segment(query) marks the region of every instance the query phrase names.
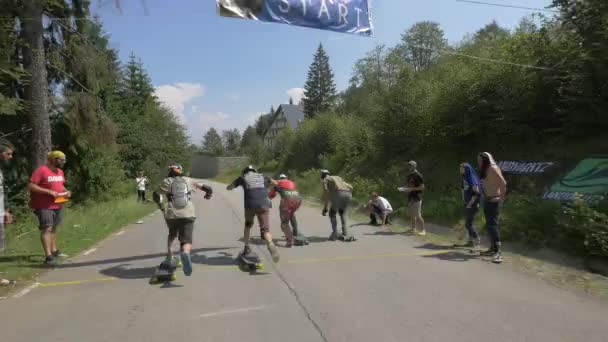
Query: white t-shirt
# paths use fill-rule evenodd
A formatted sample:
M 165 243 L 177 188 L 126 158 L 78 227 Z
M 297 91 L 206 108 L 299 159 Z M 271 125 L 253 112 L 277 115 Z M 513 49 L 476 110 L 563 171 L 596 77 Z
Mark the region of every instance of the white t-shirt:
M 144 176 L 145 177 L 137 177 L 136 180 L 137 185 L 137 189 L 142 191 L 146 190 L 146 184 L 148 183 L 148 179 Z
M 382 210 L 387 210 L 392 212 L 393 211 L 392 207 L 388 201 L 388 200 L 383 197 L 381 197 L 379 196 L 377 200 L 371 202 Z

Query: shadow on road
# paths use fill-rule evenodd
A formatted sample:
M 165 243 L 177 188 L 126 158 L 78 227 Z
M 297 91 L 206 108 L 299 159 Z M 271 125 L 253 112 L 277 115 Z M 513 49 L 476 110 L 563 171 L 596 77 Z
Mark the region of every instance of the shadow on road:
M 329 233 L 328 237 L 310 236 L 305 236 L 308 240 L 309 244 L 327 242 L 329 239 Z M 266 246 L 266 241 L 260 238 L 254 238 L 252 237 L 250 241 L 251 244 L 259 246 Z M 278 238 L 273 236 L 273 240 L 276 244 L 280 242 L 280 246 L 284 246 L 286 241 L 284 237 Z M 238 241 L 242 243 L 245 241 L 241 237 Z
M 356 223 L 349 226 L 349 227 L 353 228 L 351 227 L 367 226 L 374 227 L 374 226 L 378 226 L 379 225 L 374 225 L 367 223 L 362 222 L 360 223 Z
M 459 250 L 454 248 L 450 245 L 439 245 L 431 243 L 428 243 L 414 248 L 420 249 L 424 249 L 437 251 L 448 250 L 453 250 L 451 251 L 447 251 L 444 253 L 435 254 L 431 255 L 424 255 L 421 257 L 428 258 L 435 258 L 440 260 L 461 262 L 466 261 L 473 259 L 477 259 L 477 255 L 468 253 L 470 252 L 466 249 Z
M 124 279 L 139 279 L 150 278 L 154 275 L 155 267 L 132 268 L 128 268 L 129 264 L 123 264 L 115 266 L 99 271 L 99 272 L 104 275 L 115 278 Z
M 166 253 L 158 253 L 154 254 L 141 255 L 108 259 L 97 260 L 82 262 L 76 262 L 61 264 L 54 267 L 55 268 L 73 268 L 90 266 L 99 265 L 119 263 L 124 263 L 133 261 L 151 259 L 158 258 L 162 258 L 166 256 Z M 207 252 L 220 250 L 233 249 L 238 247 L 218 247 L 216 248 L 201 248 L 192 250 L 192 254 L 203 252 Z M 31 267 L 48 268 L 43 265 L 34 265 Z
M 194 264 L 199 264 L 213 266 L 223 266 L 236 265 L 236 257 L 231 254 L 227 253 L 222 253 L 225 255 L 218 256 L 208 257 L 204 255 L 192 255 L 191 259 Z
M 259 237 L 253 237 L 253 235 L 250 239 L 250 244 L 261 246 L 265 246 L 266 245 L 266 241 Z M 239 242 L 244 243 L 244 239 L 242 237 L 238 239 Z M 276 238 L 273 240 L 277 240 Z
M 185 286 L 181 285 L 178 285 L 171 282 L 166 282 L 161 285 L 160 287 L 161 289 L 174 288 L 181 288 Z
M 477 259 L 477 255 L 466 253 L 464 252 L 455 251 L 451 252 L 448 252 L 439 254 L 431 255 L 425 255 L 421 257 L 428 258 L 435 258 L 441 260 L 448 261 L 463 262 L 468 261 L 472 259 Z
M 7 262 L 23 261 L 32 262 L 40 262 L 44 261 L 44 258 L 42 254 L 26 254 L 24 255 L 12 255 L 0 256 L 0 263 Z
M 440 250 L 453 249 L 453 246 L 451 245 L 439 245 L 431 243 L 426 243 L 426 244 L 419 246 L 413 247 L 419 249 L 436 250 Z
M 364 235 L 373 236 L 387 236 L 402 235 L 406 235 L 405 233 L 401 232 L 382 231 L 377 231 L 373 233 L 364 233 Z

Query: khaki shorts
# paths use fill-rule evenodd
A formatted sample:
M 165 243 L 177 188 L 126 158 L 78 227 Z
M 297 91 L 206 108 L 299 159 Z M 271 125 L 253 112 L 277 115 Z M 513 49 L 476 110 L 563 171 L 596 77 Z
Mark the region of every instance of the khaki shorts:
M 254 218 L 257 217 L 260 228 L 260 234 L 262 235 L 267 232 L 269 232 L 269 208 L 259 208 L 255 209 L 245 209 L 245 225 L 248 229 L 252 227 L 254 223 Z
M 173 240 L 177 237 L 179 240 L 181 245 L 188 244 L 192 244 L 193 240 L 193 235 L 194 219 L 186 218 L 182 218 L 178 219 L 172 219 L 166 220 L 167 225 L 169 230 L 169 239 Z
M 408 203 L 408 208 L 410 217 L 414 218 L 415 217 L 421 217 L 421 213 L 422 201 L 412 201 Z

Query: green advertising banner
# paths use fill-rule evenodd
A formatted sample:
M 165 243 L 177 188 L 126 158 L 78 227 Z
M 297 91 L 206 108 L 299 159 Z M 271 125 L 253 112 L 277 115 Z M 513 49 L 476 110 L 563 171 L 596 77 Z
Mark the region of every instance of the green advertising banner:
M 578 163 L 576 167 L 553 185 L 547 193 L 543 197 L 547 199 L 570 200 L 574 198 L 575 194 L 580 194 L 583 199 L 592 201 L 602 199 L 608 192 L 608 156 L 604 157 L 593 157 L 587 158 Z

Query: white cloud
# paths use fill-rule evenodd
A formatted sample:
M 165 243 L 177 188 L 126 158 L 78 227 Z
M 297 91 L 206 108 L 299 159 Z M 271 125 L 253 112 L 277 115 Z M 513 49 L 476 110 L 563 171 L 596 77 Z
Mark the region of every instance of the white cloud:
M 184 113 L 185 109 L 185 105 L 194 99 L 203 96 L 206 91 L 206 87 L 199 83 L 190 83 L 180 82 L 178 83 L 158 86 L 155 90 L 155 95 L 167 108 L 171 110 L 176 117 L 184 124 L 186 121 Z
M 289 97 L 293 99 L 294 103 L 294 104 L 298 104 L 304 96 L 304 88 L 291 88 L 286 91 L 286 92 Z
M 231 117 L 230 115 L 220 112 L 214 113 L 216 114 L 210 113 L 197 113 L 199 126 L 201 127 L 203 131 L 207 131 L 209 128 L 214 127 L 221 132 L 221 128 L 224 126 L 224 122 L 230 119 Z

